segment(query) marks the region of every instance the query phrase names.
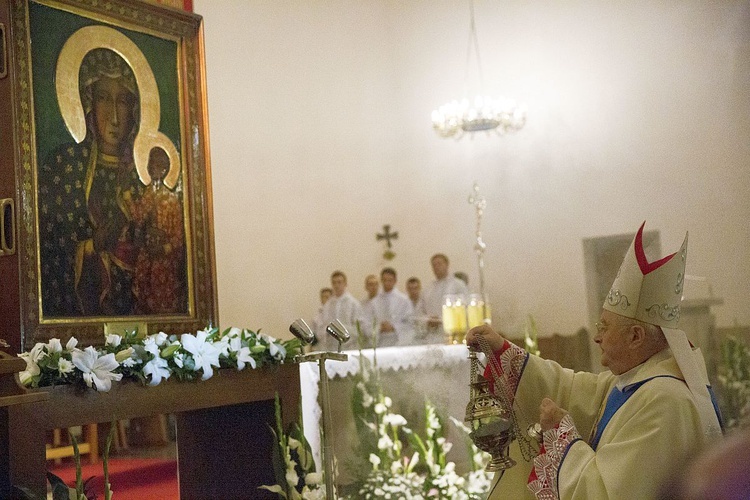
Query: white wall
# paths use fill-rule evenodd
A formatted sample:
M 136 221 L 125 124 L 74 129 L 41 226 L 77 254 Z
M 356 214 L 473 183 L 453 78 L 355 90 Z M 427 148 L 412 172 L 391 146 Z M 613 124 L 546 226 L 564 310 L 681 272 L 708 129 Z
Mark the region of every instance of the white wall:
M 246 326 L 287 338 L 286 327 L 296 317 L 311 317 L 317 306 L 317 294 L 335 268 L 348 273 L 351 292 L 361 297 L 364 276 L 381 269 L 383 247 L 374 236 L 387 223 L 399 231 L 394 262 L 402 285 L 411 274 L 430 282 L 429 256 L 439 251 L 451 256 L 453 270 L 468 271 L 473 285 L 478 284 L 474 244 L 474 210 L 466 201 L 475 179 L 489 202 L 483 224 L 488 288 L 499 325 L 516 331 L 530 312 L 543 332 L 570 333 L 587 323 L 582 238 L 632 232 L 646 219 L 648 229 L 660 230 L 663 252 L 677 250 L 685 231 L 691 231 L 687 274 L 706 277 L 725 304 L 715 308 L 718 325 L 749 324 L 750 238 L 750 1 L 642 0 L 613 4 L 595 1 L 541 2 L 476 0 L 476 20 L 483 63 L 485 93 L 510 96 L 528 103 L 529 120 L 522 132 L 501 138 L 481 136 L 459 142 L 439 138 L 431 129 L 430 110 L 462 94 L 468 30 L 468 3 L 461 0 L 194 0 L 195 11 L 204 16 L 220 318 L 221 326 Z

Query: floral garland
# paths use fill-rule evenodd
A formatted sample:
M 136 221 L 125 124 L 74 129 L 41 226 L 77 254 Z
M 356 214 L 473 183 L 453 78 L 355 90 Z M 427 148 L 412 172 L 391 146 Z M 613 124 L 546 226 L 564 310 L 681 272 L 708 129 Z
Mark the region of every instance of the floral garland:
M 136 330 L 122 336 L 114 334 L 107 335 L 104 346 L 99 347 L 89 346 L 83 349 L 78 348 L 78 340 L 73 336 L 63 345 L 60 339 L 52 338 L 48 343 L 37 343 L 30 351 L 18 355 L 26 361 L 26 369 L 19 374 L 21 384 L 33 388 L 60 385 L 83 384 L 100 392 L 106 392 L 111 389 L 113 381 L 136 380 L 153 387 L 173 376 L 180 380 L 206 380 L 212 377 L 216 368 L 235 368 L 240 370 L 280 364 L 290 360 L 302 350 L 299 340 L 279 341 L 273 337 L 246 329 L 232 327 L 221 332 L 215 328 L 202 329 L 194 334 L 169 335 L 162 332 L 138 338 Z

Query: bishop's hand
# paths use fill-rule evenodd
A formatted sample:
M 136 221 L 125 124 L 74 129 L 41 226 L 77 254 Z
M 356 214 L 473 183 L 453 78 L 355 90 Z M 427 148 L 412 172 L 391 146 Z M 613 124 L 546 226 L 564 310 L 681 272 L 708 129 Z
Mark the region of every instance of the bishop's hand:
M 482 337 L 486 340 L 493 352 L 502 349 L 506 341 L 504 337 L 494 330 L 488 325 L 481 325 L 468 330 L 466 337 L 466 344 L 476 349 L 480 347 L 477 338 Z
M 554 428 L 559 425 L 564 416 L 568 414 L 568 412 L 560 407 L 553 401 L 549 398 L 544 398 L 540 405 L 540 416 L 539 421 L 543 431 L 546 431 Z

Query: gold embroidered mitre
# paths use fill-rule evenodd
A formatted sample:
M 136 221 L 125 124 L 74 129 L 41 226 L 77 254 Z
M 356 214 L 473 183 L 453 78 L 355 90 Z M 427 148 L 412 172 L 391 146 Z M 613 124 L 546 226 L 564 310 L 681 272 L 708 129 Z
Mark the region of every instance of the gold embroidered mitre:
M 625 257 L 612 286 L 603 304 L 603 308 L 619 315 L 667 328 L 676 328 L 679 320 L 683 288 L 688 238 L 687 233 L 679 251 L 654 262 L 648 262 L 643 247 L 642 235 L 645 221 L 639 229 Z

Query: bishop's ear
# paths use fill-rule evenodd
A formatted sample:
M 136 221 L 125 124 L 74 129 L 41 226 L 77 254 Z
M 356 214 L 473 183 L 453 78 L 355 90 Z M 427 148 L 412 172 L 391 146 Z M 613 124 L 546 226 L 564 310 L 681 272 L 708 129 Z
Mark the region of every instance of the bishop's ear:
M 646 331 L 642 325 L 638 324 L 632 324 L 628 329 L 627 335 L 630 342 L 630 347 L 635 349 L 644 346 L 647 340 L 647 335 Z

